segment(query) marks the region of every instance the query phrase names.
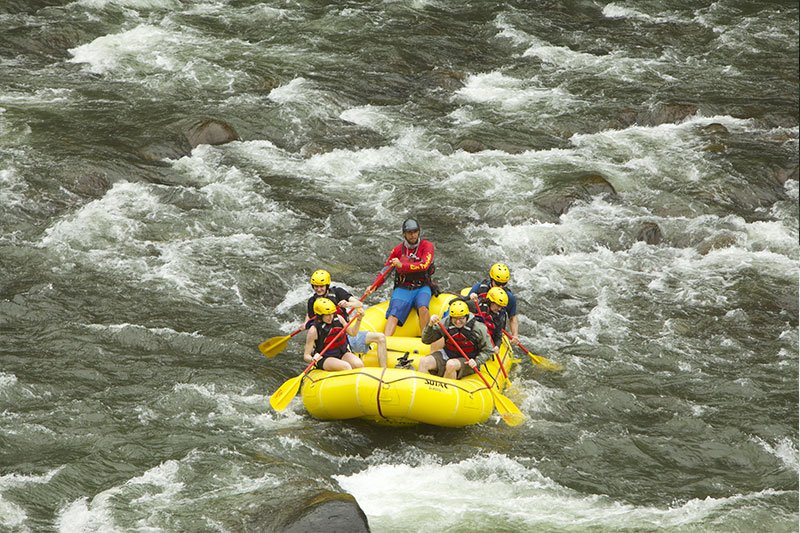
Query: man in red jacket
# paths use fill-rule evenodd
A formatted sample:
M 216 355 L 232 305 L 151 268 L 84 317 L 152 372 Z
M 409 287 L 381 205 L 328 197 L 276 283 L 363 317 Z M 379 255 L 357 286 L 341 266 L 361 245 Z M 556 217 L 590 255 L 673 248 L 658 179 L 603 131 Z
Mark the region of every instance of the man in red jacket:
M 412 307 L 417 308 L 421 330 L 429 321 L 430 315 L 428 306 L 435 286 L 431 278 L 434 271 L 434 247 L 431 242 L 420 238 L 420 226 L 414 218 L 408 218 L 402 224 L 403 241 L 393 249 L 381 273 L 394 266 L 395 270 L 395 283 L 386 316 L 387 320 L 384 331 L 386 337 L 393 335 L 398 324 L 403 325 Z M 374 291 L 368 289 L 368 294 Z

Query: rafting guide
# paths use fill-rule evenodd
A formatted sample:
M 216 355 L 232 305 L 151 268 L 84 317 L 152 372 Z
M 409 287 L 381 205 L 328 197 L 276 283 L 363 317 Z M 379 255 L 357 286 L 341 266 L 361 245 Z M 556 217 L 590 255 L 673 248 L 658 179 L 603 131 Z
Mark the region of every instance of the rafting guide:
M 403 242 L 394 247 L 381 273 L 385 273 L 391 268 L 395 268 L 395 282 L 386 316 L 387 320 L 384 329 L 384 335 L 388 337 L 394 334 L 396 327 L 404 324 L 412 307 L 418 311 L 420 328 L 430 319 L 429 305 L 431 296 L 440 291 L 431 278 L 435 270 L 434 259 L 434 247 L 431 242 L 420 238 L 420 226 L 414 218 L 407 218 L 402 225 Z M 367 290 L 369 295 L 379 284 Z

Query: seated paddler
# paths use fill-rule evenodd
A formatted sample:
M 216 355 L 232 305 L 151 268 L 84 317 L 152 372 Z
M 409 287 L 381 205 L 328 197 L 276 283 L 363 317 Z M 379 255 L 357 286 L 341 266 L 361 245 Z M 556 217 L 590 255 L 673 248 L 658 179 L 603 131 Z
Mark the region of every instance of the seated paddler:
M 314 316 L 314 305 L 320 298 L 327 298 L 336 304 L 336 313 L 346 320 L 348 316 L 348 309 L 363 309 L 363 303 L 345 289 L 340 287 L 331 285 L 331 277 L 328 271 L 321 269 L 313 273 L 310 280 L 313 294 L 307 301 L 307 311 L 305 319 L 306 329 L 310 328 L 314 321 L 309 318 Z M 387 367 L 387 351 L 385 337 L 383 333 L 363 331 L 358 331 L 355 336 L 348 334 L 348 339 L 351 350 L 356 353 L 364 353 L 368 351 L 370 344 L 375 343 L 380 366 Z
M 365 365 L 351 350 L 348 339 L 348 335 L 354 336 L 358 332 L 364 312 L 361 308 L 356 308 L 357 318 L 350 326 L 346 332 L 337 339 L 331 346 L 327 346 L 347 324 L 342 315 L 337 313 L 337 308 L 333 301 L 327 298 L 319 298 L 314 303 L 313 309 L 315 316 L 314 321 L 308 330 L 304 350 L 304 360 L 308 363 L 316 361 L 315 368 L 330 371 L 350 370 L 356 368 L 361 368 Z
M 418 370 L 451 379 L 459 379 L 474 373 L 474 369 L 483 364 L 491 358 L 494 352 L 493 346 L 486 325 L 470 313 L 466 302 L 462 300 L 454 300 L 451 304 L 449 310 L 449 316 L 443 319 L 441 325 L 449 332 L 452 340 L 444 334 L 438 323 L 439 319 L 437 315 L 432 315 L 429 322 L 423 330 L 421 339 L 424 344 L 430 344 L 444 337 L 444 347 L 425 356 L 419 362 Z M 459 348 L 470 358 L 468 362 L 464 357 Z

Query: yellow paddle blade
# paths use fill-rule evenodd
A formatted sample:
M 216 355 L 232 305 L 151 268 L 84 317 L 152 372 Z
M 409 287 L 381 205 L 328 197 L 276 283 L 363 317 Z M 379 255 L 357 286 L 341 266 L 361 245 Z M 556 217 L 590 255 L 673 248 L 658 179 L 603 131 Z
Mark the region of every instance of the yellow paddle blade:
M 280 337 L 275 337 L 263 342 L 259 345 L 259 349 L 263 355 L 269 358 L 272 358 L 285 349 L 291 336 L 284 336 Z
M 509 426 L 515 426 L 521 424 L 525 419 L 524 415 L 511 400 L 501 394 L 494 389 L 490 389 L 495 402 L 495 408 Z
M 305 374 L 301 374 L 284 382 L 281 386 L 270 398 L 270 405 L 277 411 L 281 411 L 286 408 L 291 401 L 295 396 L 299 390 L 302 379 Z
M 529 352 L 530 357 L 535 364 L 537 364 L 550 371 L 559 371 L 563 369 L 563 366 L 548 359 L 540 356 L 537 356 Z
M 525 419 L 525 415 L 520 413 L 521 414 L 503 414 L 501 415 L 504 421 L 508 425 L 513 427 L 519 425 L 523 423 Z

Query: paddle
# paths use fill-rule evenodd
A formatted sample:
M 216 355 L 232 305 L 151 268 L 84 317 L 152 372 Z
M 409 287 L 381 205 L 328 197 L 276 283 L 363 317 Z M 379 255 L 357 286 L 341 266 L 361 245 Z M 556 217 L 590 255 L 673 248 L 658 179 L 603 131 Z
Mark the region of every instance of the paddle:
M 277 336 L 263 342 L 259 345 L 259 349 L 263 355 L 271 359 L 287 347 L 289 339 L 304 329 L 305 329 L 305 324 L 295 331 L 286 336 Z M 379 275 L 373 283 L 365 292 L 359 301 L 363 302 L 367 295 L 376 289 L 379 285 L 383 283 L 386 277 L 393 267 L 392 265 L 389 269 Z M 345 318 L 349 318 L 350 311 L 346 311 Z M 313 316 L 308 319 L 312 321 L 315 317 Z
M 508 375 L 506 371 L 502 362 L 502 358 L 499 353 L 496 354 L 496 360 L 497 360 L 501 370 L 506 380 L 508 380 Z M 486 320 L 485 313 L 480 313 L 480 311 L 478 311 L 477 315 L 482 317 Z M 492 340 L 493 348 L 495 346 L 494 343 L 493 339 L 489 338 Z M 477 308 L 477 303 L 476 306 Z
M 272 358 L 285 349 L 288 343 L 289 339 L 301 331 L 305 329 L 305 324 L 288 335 L 275 337 L 263 342 L 259 345 L 259 349 L 263 355 L 269 358 Z M 316 317 L 312 317 L 308 320 L 312 320 Z
M 270 404 L 276 411 L 280 411 L 286 408 L 299 390 L 302 379 L 311 369 L 315 365 L 316 361 L 312 361 L 306 369 L 299 375 L 284 382 L 274 394 L 270 398 Z M 342 330 L 337 333 L 334 337 L 319 353 L 325 353 L 345 332 L 353 322 L 357 320 L 358 315 L 355 315 Z
M 563 366 L 548 359 L 544 357 L 538 356 L 533 354 L 520 344 L 517 345 L 531 357 L 533 363 L 538 364 L 544 368 L 551 371 L 558 371 L 562 370 Z M 505 330 L 502 332 L 510 339 L 512 338 L 510 334 Z
M 494 399 L 496 409 L 506 423 L 511 426 L 516 426 L 524 421 L 524 416 L 518 408 L 507 398 L 492 388 L 488 383 L 476 366 L 474 369 L 475 373 L 479 376 L 491 393 Z M 457 348 L 461 355 L 469 362 L 470 358 L 465 353 L 438 319 L 437 318 L 436 322 L 444 333 Z

